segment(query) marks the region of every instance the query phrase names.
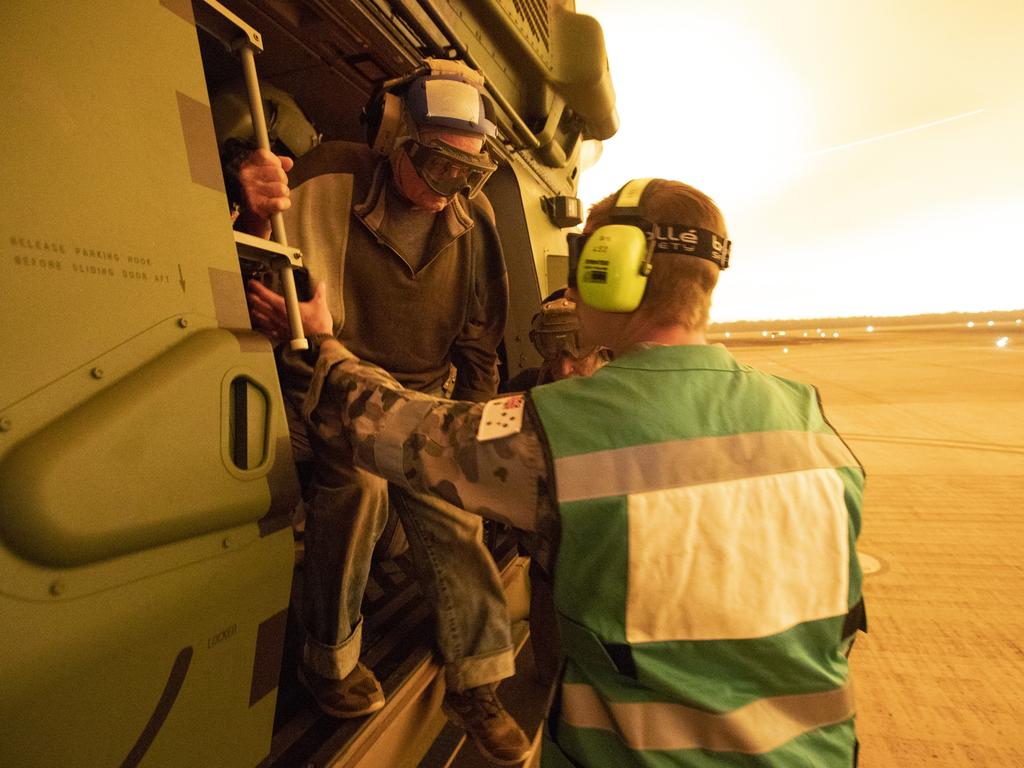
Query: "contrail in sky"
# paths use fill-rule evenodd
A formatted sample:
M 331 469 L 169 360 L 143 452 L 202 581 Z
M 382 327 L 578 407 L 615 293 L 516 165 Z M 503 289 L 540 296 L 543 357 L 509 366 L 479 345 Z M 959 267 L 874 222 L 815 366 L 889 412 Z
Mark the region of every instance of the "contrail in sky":
M 879 141 L 900 135 L 922 130 L 982 113 L 984 109 L 981 108 L 955 115 L 918 125 L 839 145 L 809 152 L 808 156 L 820 155 Z

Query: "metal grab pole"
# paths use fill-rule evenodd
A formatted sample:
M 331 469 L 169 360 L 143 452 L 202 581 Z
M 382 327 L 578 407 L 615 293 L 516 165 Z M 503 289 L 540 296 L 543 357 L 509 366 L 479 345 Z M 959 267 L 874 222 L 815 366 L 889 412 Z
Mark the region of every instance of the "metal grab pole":
M 253 127 L 258 147 L 270 151 L 270 145 L 256 70 L 253 50 L 248 42 L 242 42 L 239 50 Z M 291 337 L 289 344 L 292 350 L 304 350 L 309 348 L 303 329 L 293 272 L 291 265 L 286 265 L 279 271 Z M 278 212 L 271 215 L 272 240 L 283 246 L 288 246 L 282 213 Z

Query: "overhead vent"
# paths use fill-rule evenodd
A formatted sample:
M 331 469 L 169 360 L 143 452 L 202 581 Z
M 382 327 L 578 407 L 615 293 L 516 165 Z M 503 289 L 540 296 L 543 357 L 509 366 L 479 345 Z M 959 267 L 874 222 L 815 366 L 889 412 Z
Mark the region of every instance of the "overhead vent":
M 514 8 L 520 19 L 529 29 L 537 41 L 543 46 L 545 50 L 550 52 L 549 0 L 511 0 Z

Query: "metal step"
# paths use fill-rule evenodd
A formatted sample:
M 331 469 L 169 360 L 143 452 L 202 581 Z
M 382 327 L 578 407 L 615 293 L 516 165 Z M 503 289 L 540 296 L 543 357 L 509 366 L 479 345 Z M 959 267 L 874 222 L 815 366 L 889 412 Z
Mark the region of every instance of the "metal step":
M 374 563 L 364 601 L 364 634 L 361 661 L 377 673 L 388 701 L 383 710 L 363 719 L 341 720 L 327 716 L 317 708 L 295 677 L 297 661 L 301 657 L 302 631 L 295 607 L 301 605 L 301 568 L 297 569 L 293 585 L 292 606 L 278 698 L 277 720 L 270 753 L 260 768 L 415 768 L 448 723 L 440 708 L 444 692 L 444 676 L 435 654 L 433 616 L 415 578 L 411 562 L 404 556 Z M 527 561 L 507 546 L 497 556 L 511 615 L 519 620 L 513 627 L 520 646 L 527 635 L 525 617 L 528 611 Z

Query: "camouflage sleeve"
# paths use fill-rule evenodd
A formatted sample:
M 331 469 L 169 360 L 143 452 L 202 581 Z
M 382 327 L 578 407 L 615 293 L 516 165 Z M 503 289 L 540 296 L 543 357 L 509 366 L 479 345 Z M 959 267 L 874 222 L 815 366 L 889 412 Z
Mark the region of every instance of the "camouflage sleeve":
M 446 400 L 404 389 L 381 368 L 359 360 L 341 344 L 333 340 L 324 343 L 306 403 L 305 416 L 316 449 L 327 452 L 331 461 L 348 461 L 411 491 L 432 494 L 470 512 L 529 531 L 548 530 L 555 513 L 549 493 L 548 469 L 538 430 L 532 419 L 524 419 L 522 429 L 499 439 L 481 441 L 476 437 L 485 404 Z

